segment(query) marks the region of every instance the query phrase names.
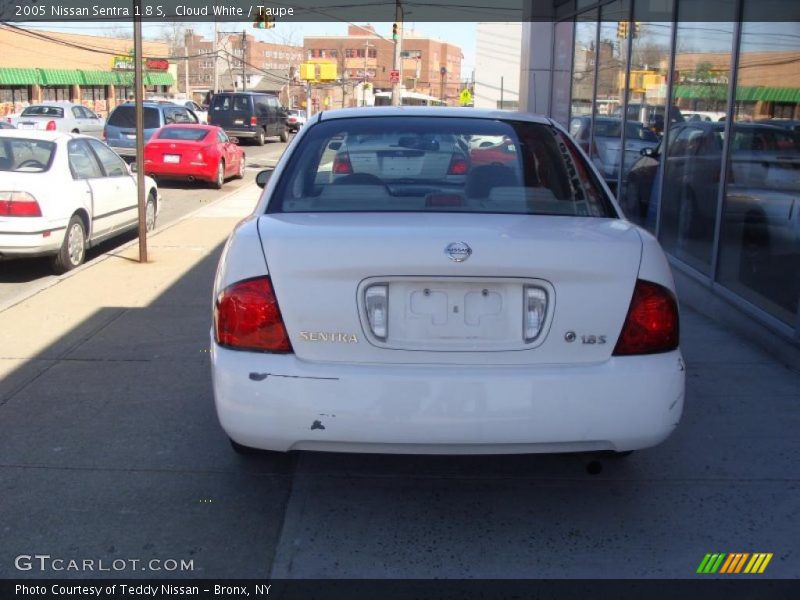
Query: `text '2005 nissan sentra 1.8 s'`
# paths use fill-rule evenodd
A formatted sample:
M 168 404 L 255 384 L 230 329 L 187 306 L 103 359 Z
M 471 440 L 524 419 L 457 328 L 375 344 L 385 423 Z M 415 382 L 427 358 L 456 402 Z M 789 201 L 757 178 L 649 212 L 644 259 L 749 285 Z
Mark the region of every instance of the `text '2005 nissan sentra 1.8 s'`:
M 253 214 L 237 226 L 224 249 L 215 281 L 212 341 L 212 370 L 216 406 L 221 425 L 239 452 L 249 449 L 461 454 L 603 451 L 622 453 L 659 444 L 674 430 L 683 410 L 685 368 L 679 348 L 679 317 L 672 276 L 664 254 L 653 236 L 626 221 L 595 168 L 562 128 L 545 118 L 505 112 L 432 108 L 382 108 L 324 112 L 313 117 L 293 142 L 270 177 L 258 175 L 265 190 Z M 503 162 L 472 161 L 470 141 L 478 138 L 505 147 Z

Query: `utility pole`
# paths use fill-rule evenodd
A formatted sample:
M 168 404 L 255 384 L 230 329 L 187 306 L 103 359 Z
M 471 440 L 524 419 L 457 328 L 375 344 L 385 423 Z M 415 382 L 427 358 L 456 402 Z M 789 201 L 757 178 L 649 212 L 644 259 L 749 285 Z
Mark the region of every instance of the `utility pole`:
M 403 75 L 403 62 L 401 57 L 402 45 L 403 15 L 400 0 L 395 0 L 395 22 L 393 26 L 394 55 L 393 58 L 393 70 L 398 71 L 400 76 L 397 82 L 392 83 L 392 95 L 391 102 L 392 106 L 401 106 L 401 83 Z
M 143 57 L 142 42 L 141 0 L 134 0 L 134 72 L 135 104 L 134 108 L 136 131 L 136 170 L 138 213 L 138 229 L 139 263 L 147 263 L 147 245 L 145 187 L 144 145 L 143 93 L 143 78 L 142 61 Z
M 187 100 L 191 99 L 189 92 L 189 52 L 188 47 L 185 42 L 185 37 L 184 40 L 184 45 L 185 57 L 184 61 L 185 73 L 184 81 L 185 87 L 185 92 Z
M 376 45 L 370 44 L 368 39 L 365 42 L 364 72 L 364 77 L 362 85 L 362 107 L 366 106 L 366 86 L 368 79 L 368 65 L 369 47 L 376 47 Z
M 241 47 L 242 53 L 242 91 L 246 91 L 246 48 L 247 44 L 246 35 L 246 30 L 243 30 L 242 33 Z

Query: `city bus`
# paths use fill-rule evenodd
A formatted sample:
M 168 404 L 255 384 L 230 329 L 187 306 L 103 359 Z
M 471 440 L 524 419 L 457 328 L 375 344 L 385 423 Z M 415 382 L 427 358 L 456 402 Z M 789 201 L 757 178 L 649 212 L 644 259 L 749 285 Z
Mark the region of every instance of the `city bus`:
M 446 106 L 446 103 L 437 98 L 420 93 L 401 90 L 401 105 L 406 106 Z M 392 91 L 385 91 L 383 92 L 378 92 L 374 94 L 375 100 L 375 106 L 391 106 Z

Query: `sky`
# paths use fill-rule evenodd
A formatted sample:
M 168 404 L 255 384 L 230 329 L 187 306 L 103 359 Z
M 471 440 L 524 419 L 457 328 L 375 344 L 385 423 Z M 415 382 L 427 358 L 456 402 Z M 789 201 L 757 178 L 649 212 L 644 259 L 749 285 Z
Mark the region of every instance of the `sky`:
M 348 24 L 343 22 L 314 22 L 280 23 L 275 29 L 269 30 L 253 29 L 248 22 L 219 23 L 219 31 L 240 31 L 244 28 L 262 41 L 281 43 L 289 39 L 300 46 L 305 36 L 336 35 L 346 35 Z M 470 76 L 475 66 L 475 50 L 476 24 L 469 22 L 446 23 L 436 22 L 424 22 L 418 23 L 406 22 L 406 29 L 413 28 L 417 35 L 438 38 L 461 47 L 464 57 L 461 70 L 463 76 Z M 43 31 L 57 31 L 93 35 L 104 35 L 130 31 L 132 36 L 132 26 L 130 22 L 118 23 L 106 23 L 88 22 L 84 24 L 75 22 L 67 23 L 45 23 L 19 23 L 23 27 Z M 157 38 L 163 29 L 164 24 L 147 23 L 143 24 L 143 35 L 147 38 Z M 186 23 L 191 28 L 211 39 L 213 32 L 213 23 Z M 379 35 L 390 38 L 392 23 L 372 23 Z M 363 26 L 367 23 L 356 23 Z

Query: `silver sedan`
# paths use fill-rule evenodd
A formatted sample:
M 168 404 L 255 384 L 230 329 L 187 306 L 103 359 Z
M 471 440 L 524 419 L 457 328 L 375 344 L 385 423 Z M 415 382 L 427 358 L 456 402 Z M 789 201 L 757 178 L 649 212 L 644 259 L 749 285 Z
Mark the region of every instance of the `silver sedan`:
M 56 131 L 67 133 L 80 133 L 101 138 L 105 124 L 105 120 L 95 113 L 81 105 L 68 102 L 50 102 L 32 105 L 24 109 L 19 116 L 10 118 L 17 129 Z

